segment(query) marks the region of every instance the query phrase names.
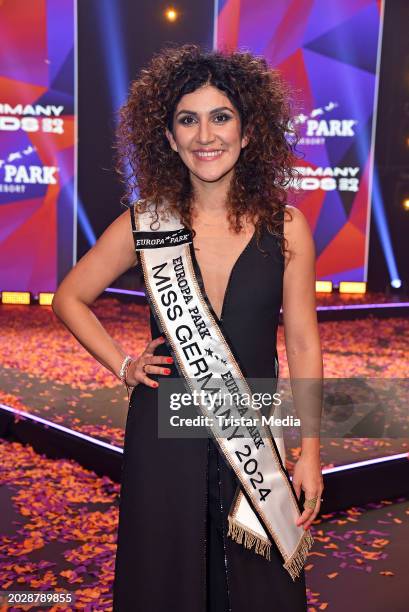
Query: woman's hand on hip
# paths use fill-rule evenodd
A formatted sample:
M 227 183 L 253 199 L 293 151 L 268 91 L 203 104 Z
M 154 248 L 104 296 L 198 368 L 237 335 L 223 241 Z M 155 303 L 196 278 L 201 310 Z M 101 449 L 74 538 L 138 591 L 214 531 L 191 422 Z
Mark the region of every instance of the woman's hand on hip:
M 129 386 L 134 387 L 141 383 L 142 383 L 153 388 L 159 387 L 159 384 L 148 376 L 148 374 L 157 374 L 168 375 L 172 372 L 169 368 L 161 366 L 160 364 L 173 364 L 173 358 L 166 356 L 158 356 L 154 355 L 154 352 L 159 345 L 164 343 L 165 339 L 161 336 L 149 342 L 141 355 L 130 363 L 126 376 L 126 381 Z

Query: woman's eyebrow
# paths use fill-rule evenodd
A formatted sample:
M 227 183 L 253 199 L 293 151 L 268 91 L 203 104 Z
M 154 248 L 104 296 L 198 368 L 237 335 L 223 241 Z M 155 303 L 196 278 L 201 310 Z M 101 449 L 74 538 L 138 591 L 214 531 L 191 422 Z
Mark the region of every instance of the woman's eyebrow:
M 222 107 L 218 107 L 214 109 L 212 109 L 209 113 L 210 115 L 225 110 L 227 110 L 233 113 L 234 113 L 234 110 L 229 107 L 224 106 Z M 185 113 L 197 116 L 198 114 L 197 112 L 185 109 L 181 109 L 176 115 L 177 118 L 180 114 Z

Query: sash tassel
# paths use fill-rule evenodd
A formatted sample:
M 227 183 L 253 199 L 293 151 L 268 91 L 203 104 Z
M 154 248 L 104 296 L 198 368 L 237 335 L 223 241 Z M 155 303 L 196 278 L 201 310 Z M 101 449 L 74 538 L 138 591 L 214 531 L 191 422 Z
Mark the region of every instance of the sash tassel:
M 254 552 L 264 557 L 269 560 L 271 559 L 270 555 L 271 543 L 254 534 L 236 521 L 229 514 L 228 519 L 228 535 L 233 540 L 239 544 L 243 544 L 245 548 L 250 549 L 254 546 Z
M 284 567 L 290 574 L 293 580 L 294 581 L 300 574 L 303 568 L 308 555 L 308 552 L 311 548 L 314 542 L 314 540 L 309 531 L 306 531 L 294 555 L 289 560 L 284 563 Z
M 228 535 L 232 540 L 248 549 L 254 548 L 254 552 L 271 561 L 271 543 L 251 532 L 229 515 L 228 518 Z M 292 557 L 284 563 L 283 567 L 289 572 L 293 581 L 300 575 L 306 561 L 309 551 L 313 545 L 314 541 L 309 531 L 306 531 L 297 549 Z

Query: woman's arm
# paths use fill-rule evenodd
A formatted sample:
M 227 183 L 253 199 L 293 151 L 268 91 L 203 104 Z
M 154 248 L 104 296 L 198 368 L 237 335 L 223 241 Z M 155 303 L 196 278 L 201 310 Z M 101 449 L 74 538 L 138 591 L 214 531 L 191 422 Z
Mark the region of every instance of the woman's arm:
M 81 259 L 61 283 L 54 297 L 52 305 L 53 311 L 87 351 L 100 363 L 118 377 L 121 366 L 126 353 L 121 347 L 108 333 L 89 307 L 106 288 L 123 273 L 136 263 L 137 259 L 135 253 L 131 227 L 130 213 L 127 209 L 109 226 L 95 244 Z M 153 356 L 153 351 L 163 340 L 156 339 L 148 345 L 144 358 L 140 364 L 132 363 L 130 385 L 141 381 L 150 386 L 158 385 L 142 371 L 135 377 L 137 364 L 140 368 L 147 363 L 170 363 L 163 357 Z M 150 373 L 167 373 L 152 365 L 148 367 Z
M 292 206 L 287 206 L 293 217 L 292 221 L 285 221 L 284 228 L 284 234 L 287 239 L 289 252 L 286 256 L 284 276 L 283 299 L 283 316 L 287 354 L 291 377 L 296 378 L 321 378 L 323 374 L 323 364 L 316 312 L 315 277 L 315 247 L 312 235 L 307 221 L 300 210 Z
M 316 311 L 315 280 L 315 248 L 309 225 L 301 211 L 294 207 L 288 206 L 293 217 L 293 221 L 285 221 L 284 234 L 288 241 L 288 248 L 289 252 L 286 256 L 284 276 L 283 297 L 283 316 L 286 350 L 290 376 L 293 380 L 307 379 L 321 381 L 323 376 L 323 363 Z M 319 440 L 307 437 L 302 439 L 302 453 L 319 453 Z M 308 414 L 304 406 L 299 405 L 303 416 L 311 418 L 317 416 L 316 411 Z M 308 387 L 309 383 L 300 383 L 299 387 Z
M 289 251 L 286 255 L 283 291 L 283 316 L 286 350 L 295 407 L 301 422 L 301 456 L 295 467 L 293 478 L 293 484 L 298 496 L 303 488 L 307 499 L 320 495 L 323 488 L 320 464 L 320 450 L 319 430 L 322 406 L 321 400 L 323 369 L 322 354 L 316 312 L 315 279 L 315 246 L 308 223 L 301 211 L 294 207 L 289 207 L 293 220 L 284 222 L 284 234 L 288 242 L 287 246 Z M 318 513 L 320 505 L 318 500 L 315 510 L 303 513 L 301 522 L 306 529 Z

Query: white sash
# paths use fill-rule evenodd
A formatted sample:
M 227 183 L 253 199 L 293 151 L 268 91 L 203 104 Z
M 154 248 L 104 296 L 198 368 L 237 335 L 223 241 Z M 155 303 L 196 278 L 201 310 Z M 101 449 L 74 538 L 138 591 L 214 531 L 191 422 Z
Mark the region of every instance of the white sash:
M 146 212 L 135 212 L 136 226 L 134 231 L 135 245 L 141 261 L 148 298 L 160 329 L 168 341 L 177 367 L 190 392 L 219 388 L 222 392 L 252 395 L 251 391 L 219 326 L 215 320 L 198 285 L 190 253 L 191 233 L 168 211 L 161 214 L 159 231 L 153 231 L 150 225 L 157 220 L 154 204 L 145 204 Z M 250 426 L 240 425 L 222 429 L 215 418 L 211 432 L 220 452 L 241 482 L 228 516 L 228 536 L 270 560 L 271 541 L 274 541 L 283 558 L 285 568 L 294 580 L 300 574 L 313 541 L 310 531 L 295 524 L 300 512 L 293 488 L 284 467 L 285 451 L 282 434 L 275 440 L 271 429 L 264 425 Z M 240 418 L 243 414 L 237 405 L 219 407 L 216 414 Z M 210 416 L 208 403 L 203 402 L 198 408 L 203 415 Z

